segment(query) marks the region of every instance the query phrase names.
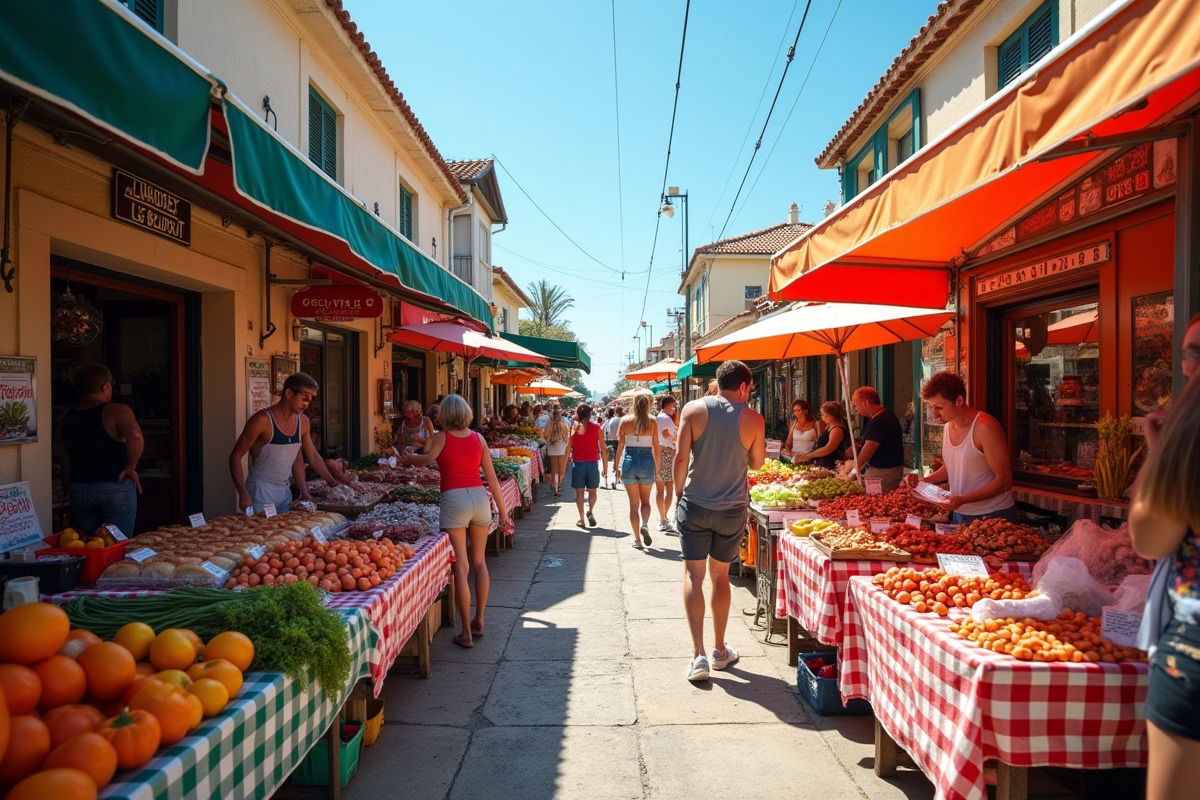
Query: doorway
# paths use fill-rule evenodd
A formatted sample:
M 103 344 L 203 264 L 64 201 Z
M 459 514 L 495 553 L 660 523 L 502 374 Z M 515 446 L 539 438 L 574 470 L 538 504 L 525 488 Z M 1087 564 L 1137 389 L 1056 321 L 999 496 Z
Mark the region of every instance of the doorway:
M 314 445 L 326 458 L 356 458 L 359 454 L 357 445 L 359 434 L 357 408 L 353 401 L 352 388 L 358 386 L 358 335 L 306 323 L 305 336 L 300 343 L 300 369 L 315 379 L 320 387 L 317 395 L 307 408 L 306 413 L 310 421 L 310 431 Z

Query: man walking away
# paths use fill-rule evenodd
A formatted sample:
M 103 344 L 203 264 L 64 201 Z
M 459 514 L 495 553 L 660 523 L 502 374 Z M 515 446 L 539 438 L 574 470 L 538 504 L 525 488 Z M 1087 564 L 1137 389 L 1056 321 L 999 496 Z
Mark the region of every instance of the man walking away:
M 683 598 L 693 643 L 693 654 L 685 676 L 692 682 L 707 681 L 710 668 L 722 670 L 739 660 L 738 652 L 724 640 L 730 605 L 729 564 L 737 557 L 739 544 L 745 532 L 749 499 L 747 469 L 759 469 L 765 461 L 764 419 L 760 414 L 746 406 L 754 386 L 749 368 L 739 360 L 725 361 L 717 370 L 718 393 L 688 403 L 682 411 L 674 467 L 674 485 L 680 489 L 675 519 L 685 565 Z M 703 636 L 705 598 L 703 588 L 706 570 L 713 582 L 711 604 L 715 648 L 706 654 Z

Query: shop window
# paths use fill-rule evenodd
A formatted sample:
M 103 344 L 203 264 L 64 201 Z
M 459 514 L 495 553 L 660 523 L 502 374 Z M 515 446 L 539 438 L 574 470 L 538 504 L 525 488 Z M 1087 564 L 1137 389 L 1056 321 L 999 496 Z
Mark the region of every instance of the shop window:
M 413 237 L 413 208 L 414 194 L 402 184 L 399 187 L 399 205 L 398 230 L 403 236 L 411 241 L 415 241 Z
M 1049 0 L 1034 11 L 997 49 L 997 65 L 998 87 L 1002 88 L 1010 83 L 1053 49 L 1058 40 L 1058 25 L 1057 0 Z
M 745 309 L 748 310 L 752 309 L 763 293 L 762 285 L 744 286 L 744 293 Z
M 1091 480 L 1097 449 L 1097 437 L 1093 425 L 1099 417 L 1100 367 L 1098 302 L 1090 298 L 1075 298 L 1048 305 L 1014 310 L 1005 315 L 1008 343 L 1014 353 L 1014 367 L 1010 393 L 1014 469 L 1041 484 L 1050 483 L 1070 491 Z
M 309 104 L 308 152 L 310 160 L 335 181 L 337 180 L 337 115 L 335 111 L 317 91 L 314 87 L 310 86 Z
M 163 33 L 163 25 L 164 15 L 163 0 L 117 0 L 132 11 L 140 19 L 159 33 Z

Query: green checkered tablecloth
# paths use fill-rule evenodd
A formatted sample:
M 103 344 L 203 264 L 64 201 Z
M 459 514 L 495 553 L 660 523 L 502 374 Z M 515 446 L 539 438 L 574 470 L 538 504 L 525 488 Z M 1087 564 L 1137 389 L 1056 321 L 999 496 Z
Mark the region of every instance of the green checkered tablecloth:
M 349 684 L 329 694 L 314 681 L 307 692 L 282 673 L 250 672 L 241 690 L 222 714 L 203 723 L 198 729 L 177 744 L 159 752 L 154 759 L 140 769 L 118 773 L 114 781 L 100 793 L 100 797 L 134 800 L 266 798 L 272 795 L 327 730 L 358 680 L 369 675 L 369 665 L 379 637 L 363 612 L 356 610 L 342 613 L 349 630 L 351 651 L 354 657 Z

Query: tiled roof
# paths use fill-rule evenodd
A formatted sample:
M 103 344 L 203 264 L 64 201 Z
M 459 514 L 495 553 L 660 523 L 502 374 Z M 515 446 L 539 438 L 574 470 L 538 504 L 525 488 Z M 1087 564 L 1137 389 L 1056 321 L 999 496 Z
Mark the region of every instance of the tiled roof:
M 819 168 L 827 169 L 847 160 L 849 147 L 868 131 L 891 101 L 900 93 L 919 68 L 961 27 L 965 20 L 982 5 L 983 0 L 944 0 L 909 44 L 896 58 L 859 106 L 815 160 Z
M 327 7 L 331 10 L 346 34 L 357 49 L 398 111 L 412 129 L 416 137 L 425 148 L 430 158 L 444 175 L 461 202 L 466 202 L 467 195 L 458 178 L 451 171 L 447 163 L 434 144 L 431 138 L 391 79 L 376 53 L 372 50 L 344 7 L 341 0 L 325 0 Z
M 809 223 L 782 223 L 764 229 L 724 239 L 697 247 L 694 253 L 749 254 L 774 254 L 793 241 L 813 225 Z
M 492 267 L 494 279 L 498 279 L 523 303 L 525 308 L 529 308 L 533 306 L 533 301 L 521 288 L 507 271 L 503 267 L 497 266 Z
M 493 159 L 479 159 L 477 160 L 452 160 L 446 162 L 451 174 L 455 176 L 460 182 L 475 183 L 493 164 Z

